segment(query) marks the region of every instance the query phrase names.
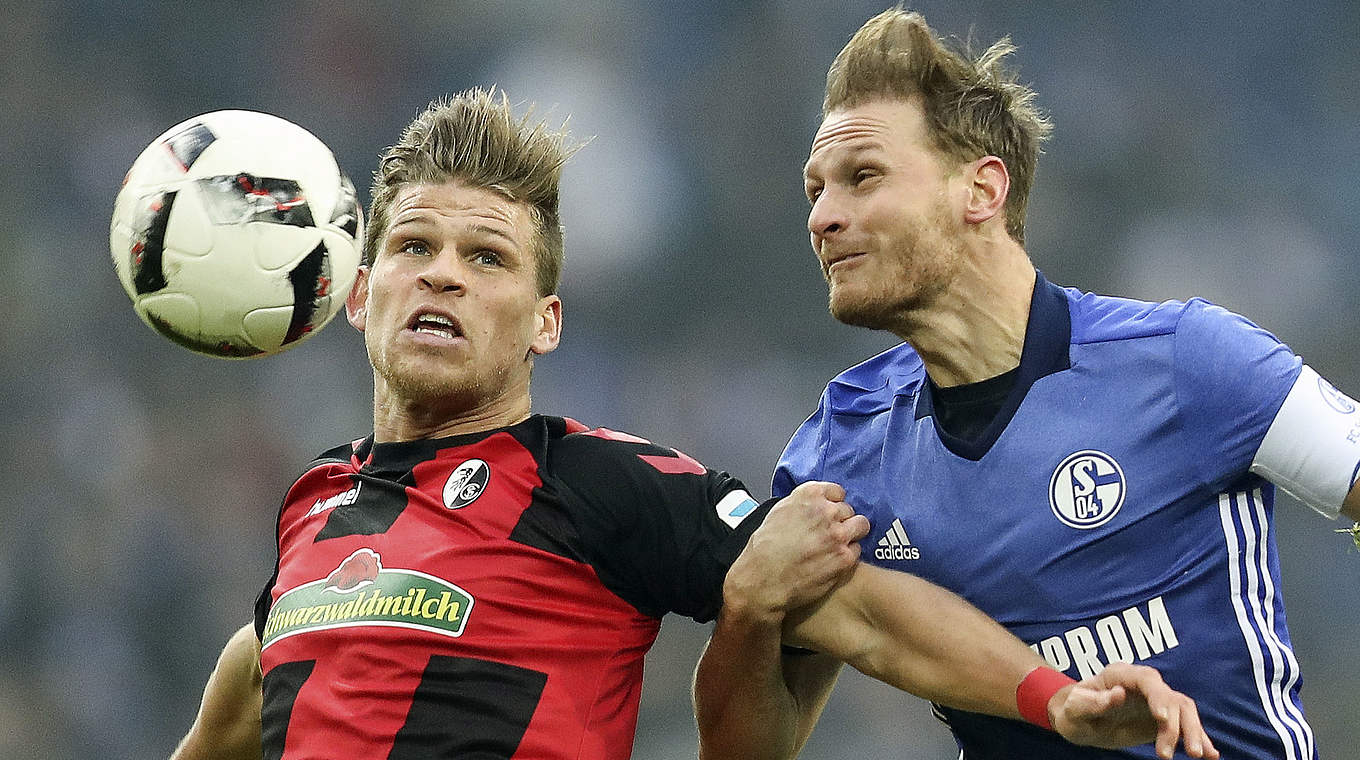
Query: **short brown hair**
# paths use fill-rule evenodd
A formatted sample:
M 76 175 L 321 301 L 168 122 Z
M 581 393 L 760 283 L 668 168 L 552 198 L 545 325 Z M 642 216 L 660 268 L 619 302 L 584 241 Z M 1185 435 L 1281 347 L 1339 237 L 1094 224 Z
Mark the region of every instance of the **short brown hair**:
M 1003 67 L 1004 59 L 1015 50 L 1008 37 L 999 40 L 974 60 L 966 46 L 950 45 L 934 33 L 921 15 L 898 7 L 884 12 L 865 23 L 840 52 L 828 72 L 822 116 L 879 99 L 919 99 L 935 148 L 950 158 L 968 162 L 989 154 L 1001 158 L 1012 178 L 1005 211 L 1006 231 L 1023 245 L 1027 198 L 1032 185 L 1041 143 L 1051 131 L 1051 124 L 1034 106 L 1035 91 L 1017 82 L 1014 72 Z
M 527 204 L 536 227 L 536 283 L 540 296 L 554 293 L 559 285 L 563 259 L 563 237 L 559 209 L 559 186 L 562 167 L 574 150 L 566 146 L 566 129 L 551 130 L 542 122 L 530 124 L 530 115 L 514 118 L 507 96 L 493 87 L 489 90 L 475 88 L 431 103 L 404 131 L 399 141 L 382 154 L 372 187 L 371 220 L 364 244 L 364 263 L 372 264 L 391 222 L 390 207 L 399 191 L 408 185 L 441 183 L 454 180 L 494 191 L 515 202 Z

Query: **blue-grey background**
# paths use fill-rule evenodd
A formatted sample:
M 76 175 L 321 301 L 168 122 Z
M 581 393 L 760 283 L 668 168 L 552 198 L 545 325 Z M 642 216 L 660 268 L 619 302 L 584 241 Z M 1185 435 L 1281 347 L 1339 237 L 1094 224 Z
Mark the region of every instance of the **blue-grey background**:
M 189 354 L 140 324 L 116 281 L 107 250 L 107 220 L 120 178 L 143 146 L 170 125 L 204 111 L 239 107 L 273 112 L 306 126 L 331 145 L 348 173 L 365 188 L 379 152 L 433 96 L 493 82 L 590 141 L 567 168 L 563 196 L 568 248 L 565 343 L 535 374 L 535 407 L 660 440 L 743 477 L 763 494 L 776 456 L 831 374 L 891 344 L 891 339 L 834 324 L 807 241 L 799 172 L 816 125 L 825 68 L 853 31 L 885 3 L 576 0 L 572 2 L 198 3 L 9 0 L 0 11 L 9 40 L 0 50 L 0 300 L 4 305 L 0 390 L 0 757 L 132 759 L 165 756 L 189 724 L 216 654 L 270 572 L 272 528 L 280 492 L 314 453 L 370 429 L 370 374 L 358 334 L 339 320 L 309 344 L 274 359 L 232 363 Z M 1083 288 L 1156 300 L 1202 294 L 1269 327 L 1342 389 L 1360 393 L 1360 358 L 1354 350 L 1360 198 L 1360 5 L 1353 3 L 929 1 L 918 4 L 936 28 L 986 44 L 1009 32 L 1021 49 L 1015 60 L 1055 123 L 1031 203 L 1028 250 L 1050 279 Z M 1359 553 L 1313 512 L 1282 498 L 1277 524 L 1294 642 L 1308 678 L 1304 696 L 1325 756 L 1349 757 L 1360 743 Z M 952 758 L 949 738 L 920 702 L 848 673 L 804 756 L 811 758 Z M 635 757 L 694 757 L 687 681 L 707 629 L 686 620 L 669 620 L 650 658 Z

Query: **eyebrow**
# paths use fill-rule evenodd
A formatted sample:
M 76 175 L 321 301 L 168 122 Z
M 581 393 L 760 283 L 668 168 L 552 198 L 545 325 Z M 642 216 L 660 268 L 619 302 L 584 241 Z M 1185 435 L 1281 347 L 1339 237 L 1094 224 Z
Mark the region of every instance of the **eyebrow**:
M 518 247 L 519 243 L 510 234 L 504 231 L 485 224 L 473 224 L 470 228 L 472 231 L 486 234 L 500 238 Z
M 472 232 L 484 234 L 499 238 L 517 247 L 521 244 L 505 231 L 486 224 L 474 223 L 467 228 Z M 394 232 L 407 226 L 420 227 L 435 224 L 422 216 L 415 216 L 395 223 L 389 228 L 389 232 Z
M 833 165 L 850 161 L 862 154 L 882 150 L 884 146 L 876 140 L 853 144 L 846 148 L 843 153 L 822 161 Z M 810 157 L 803 167 L 803 176 L 806 182 L 810 170 L 818 159 Z

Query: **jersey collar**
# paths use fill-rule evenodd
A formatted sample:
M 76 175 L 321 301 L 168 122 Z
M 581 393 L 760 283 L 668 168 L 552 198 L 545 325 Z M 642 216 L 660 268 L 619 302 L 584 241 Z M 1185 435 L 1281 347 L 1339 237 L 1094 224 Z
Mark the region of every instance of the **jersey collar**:
M 498 433 L 506 432 L 518 438 L 524 432 L 541 423 L 544 418 L 540 415 L 531 415 L 528 419 L 511 426 L 438 438 L 417 439 L 406 441 L 375 443 L 373 435 L 353 443 L 351 461 L 364 472 L 372 474 L 385 474 L 395 479 L 400 473 L 409 473 L 417 464 L 434 459 L 440 450 L 475 444 Z
M 1047 281 L 1041 272 L 1037 272 L 1018 374 L 1014 385 L 992 422 L 977 439 L 967 440 L 950 435 L 941 428 L 934 413 L 934 384 L 927 377 L 917 398 L 915 419 L 930 417 L 941 442 L 952 452 L 961 457 L 975 461 L 981 459 L 994 444 L 1011 420 L 1031 386 L 1041 378 L 1070 368 L 1071 321 L 1067 294 L 1062 288 Z

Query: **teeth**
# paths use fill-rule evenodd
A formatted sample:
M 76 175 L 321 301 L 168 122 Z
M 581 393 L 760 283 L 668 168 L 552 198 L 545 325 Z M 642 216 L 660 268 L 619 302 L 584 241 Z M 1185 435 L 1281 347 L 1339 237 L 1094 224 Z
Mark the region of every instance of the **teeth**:
M 420 312 L 414 321 L 413 330 L 418 333 L 424 333 L 439 337 L 446 340 L 453 340 L 460 336 L 453 320 L 446 316 L 440 314 L 425 312 Z
M 414 332 L 432 334 L 446 339 L 451 340 L 455 337 L 451 332 L 424 326 L 418 326 Z

